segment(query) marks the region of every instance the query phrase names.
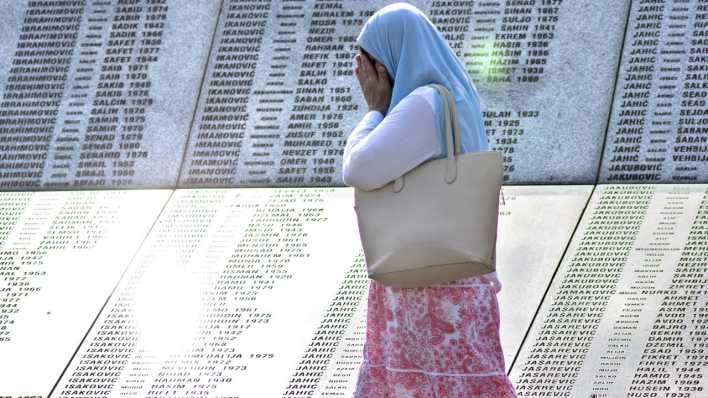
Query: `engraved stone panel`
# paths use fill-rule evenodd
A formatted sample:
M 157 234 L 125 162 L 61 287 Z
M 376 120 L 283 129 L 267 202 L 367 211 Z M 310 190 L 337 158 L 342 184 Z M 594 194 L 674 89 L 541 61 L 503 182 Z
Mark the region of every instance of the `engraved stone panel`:
M 356 37 L 367 17 L 389 1 L 359 2 L 350 1 L 260 2 L 228 0 L 224 2 L 180 178 L 182 187 L 265 186 L 322 186 L 341 185 L 341 159 L 348 134 L 366 111 L 366 105 L 352 71 Z M 579 1 L 545 0 L 528 2 L 414 1 L 444 34 L 465 65 L 480 92 L 491 147 L 504 153 L 506 183 L 595 183 L 609 110 L 610 100 L 629 1 Z M 583 48 L 578 48 L 578 37 L 582 37 Z
M 512 369 L 511 375 L 520 397 L 619 397 L 664 396 L 705 397 L 708 374 L 708 250 L 708 185 L 647 185 L 598 185 L 539 313 Z
M 506 367 L 509 369 L 520 347 L 525 334 L 540 303 L 553 274 L 569 241 L 583 209 L 590 197 L 592 186 L 504 186 L 504 197 L 500 204 L 497 253 L 497 274 L 503 286 L 498 296 L 501 320 L 500 335 Z M 354 346 L 358 337 L 360 347 L 356 359 L 360 360 L 366 324 L 366 313 L 361 311 L 355 327 L 351 329 L 352 337 L 350 346 Z M 320 388 L 324 391 L 332 388 L 326 383 L 322 383 Z
M 177 396 L 236 394 L 243 397 L 278 396 L 351 396 L 358 372 L 365 334 L 368 282 L 353 208 L 353 190 L 349 188 L 268 189 L 256 188 L 233 190 L 177 190 L 52 395 L 69 396 L 86 391 L 85 385 L 94 385 L 94 391 L 131 391 L 140 396 L 156 396 L 167 391 L 176 391 Z M 551 187 L 505 187 L 505 202 L 501 209 L 498 262 L 504 286 L 500 301 L 505 352 L 508 365 L 515 354 L 590 192 L 590 187 L 555 186 Z M 101 382 L 101 372 L 115 373 L 115 377 Z M 525 291 L 521 299 L 516 292 Z
M 591 184 L 596 182 L 616 71 L 629 1 L 577 1 L 537 0 L 535 1 L 475 2 L 473 23 L 470 29 L 470 47 L 463 57 L 480 92 L 490 146 L 504 154 L 505 166 L 505 184 L 554 184 L 558 183 Z
M 218 0 L 203 1 L 198 4 L 184 0 L 117 0 L 25 1 L 0 0 L 0 39 L 3 44 L 0 55 L 0 190 L 141 187 L 175 187 L 220 4 Z
M 592 186 L 504 186 L 504 203 L 500 207 L 500 214 L 498 226 L 497 265 L 497 274 L 503 286 L 498 296 L 501 316 L 500 335 L 507 369 L 509 369 L 527 330 L 566 248 L 592 191 Z
M 237 190 L 177 190 L 172 199 L 55 390 L 52 396 L 63 397 L 88 392 L 129 391 L 137 396 L 152 397 L 169 391 L 181 396 L 281 396 L 286 391 L 309 391 L 315 389 L 316 381 L 305 382 L 297 373 L 308 373 L 310 379 L 318 379 L 342 338 L 365 292 L 368 280 L 363 265 L 354 215 L 352 191 L 347 189 L 254 189 Z M 102 372 L 115 372 L 116 377 L 101 378 Z
M 708 182 L 708 6 L 704 0 L 682 1 L 633 1 L 629 18 L 609 129 L 603 157 L 601 182 Z
M 170 195 L 170 191 L 85 191 L 75 192 L 0 193 L 0 376 L 0 397 L 33 396 L 47 396 L 76 350 Z

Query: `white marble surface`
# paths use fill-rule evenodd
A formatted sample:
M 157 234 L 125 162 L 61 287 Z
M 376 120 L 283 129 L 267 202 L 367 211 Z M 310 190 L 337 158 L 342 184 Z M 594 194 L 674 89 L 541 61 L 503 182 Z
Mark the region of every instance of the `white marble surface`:
M 501 324 L 500 333 L 507 369 L 509 369 L 519 347 L 563 254 L 592 190 L 592 186 L 504 186 L 503 191 L 506 204 L 500 207 L 497 268 L 499 278 L 503 285 L 502 289 L 498 296 L 501 316 Z
M 352 188 L 306 189 L 248 189 L 178 190 L 60 382 L 54 396 L 70 396 L 72 377 L 81 377 L 82 361 L 108 337 L 105 325 L 115 325 L 122 315 L 131 321 L 119 328 L 140 337 L 119 347 L 125 361 L 121 366 L 107 365 L 121 376 L 101 387 L 115 391 L 130 389 L 144 395 L 160 379 L 158 371 L 174 372 L 180 365 L 190 378 L 210 367 L 206 374 L 219 377 L 207 388 L 189 380 L 165 382 L 160 389 L 174 388 L 184 394 L 202 392 L 207 395 L 234 394 L 245 397 L 278 396 L 290 391 L 309 391 L 316 396 L 350 396 L 355 383 L 365 335 L 366 279 L 353 206 Z M 504 187 L 505 201 L 500 210 L 499 273 L 504 285 L 500 298 L 503 343 L 507 365 L 513 358 L 592 187 L 580 186 Z M 318 348 L 318 330 L 332 321 L 346 326 L 337 333 L 338 339 L 314 371 L 307 354 Z M 298 384 L 297 372 L 314 372 L 312 385 Z
M 0 193 L 0 396 L 47 396 L 116 285 L 171 193 L 168 189 L 149 191 L 135 191 Z
M 520 397 L 547 397 L 554 396 L 581 397 L 612 397 L 661 393 L 662 396 L 704 397 L 708 375 L 708 325 L 705 314 L 708 307 L 708 240 L 705 235 L 708 224 L 708 185 L 619 185 L 609 184 L 597 186 L 582 220 L 511 373 Z
M 121 330 L 136 334 L 136 338 L 120 347 L 125 363 L 108 366 L 120 376 L 104 387 L 118 392 L 127 389 L 140 396 L 148 396 L 153 384 L 161 385 L 160 390 L 176 390 L 184 396 L 207 394 L 211 396 L 279 396 L 286 389 L 336 295 L 344 286 L 367 281 L 360 268 L 358 278 L 346 279 L 354 268 L 360 251 L 351 191 L 339 189 L 252 189 L 234 190 L 179 190 L 175 194 L 123 280 L 65 374 L 54 394 L 57 398 L 71 395 L 73 378 L 82 376 L 82 363 L 109 333 L 103 327 L 126 317 L 130 323 L 120 325 Z M 180 366 L 186 376 L 177 378 Z M 88 370 L 99 372 L 100 364 Z M 209 382 L 194 380 L 201 375 Z

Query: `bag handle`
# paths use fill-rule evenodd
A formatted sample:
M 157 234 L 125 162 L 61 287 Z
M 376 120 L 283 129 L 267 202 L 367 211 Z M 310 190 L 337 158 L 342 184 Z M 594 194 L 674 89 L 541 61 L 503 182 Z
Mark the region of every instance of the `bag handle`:
M 460 142 L 461 140 L 461 135 L 455 100 L 451 93 L 445 86 L 438 84 L 430 84 L 433 88 L 437 89 L 444 99 L 444 105 L 446 110 L 445 117 L 447 156 L 446 182 L 451 183 L 455 181 L 457 173 L 456 156 L 461 154 Z
M 447 150 L 447 157 L 445 181 L 449 184 L 456 180 L 457 170 L 456 155 L 459 155 L 461 151 L 460 146 L 460 129 L 456 106 L 454 98 L 448 89 L 443 85 L 433 83 L 429 85 L 438 91 L 442 98 L 443 106 L 445 135 Z M 403 189 L 405 174 L 395 180 L 392 188 L 394 193 L 398 193 Z
M 461 153 L 460 144 L 461 140 L 460 133 L 459 120 L 457 116 L 456 104 L 454 98 L 450 92 L 445 86 L 438 84 L 430 84 L 435 88 L 443 95 L 444 100 L 444 106 L 449 107 L 448 111 L 452 118 L 454 129 L 455 150 L 454 154 L 458 155 Z M 450 141 L 451 137 L 448 118 L 448 113 L 446 113 L 446 139 L 448 152 L 448 174 L 446 178 L 450 175 L 450 172 L 454 173 L 451 178 L 453 179 L 447 183 L 453 182 L 456 177 L 456 162 L 454 162 L 454 156 L 450 153 L 451 143 Z M 505 205 L 505 199 L 503 189 L 500 189 L 500 193 L 502 201 L 502 205 Z M 403 181 L 401 181 L 401 189 L 402 187 Z M 453 158 L 451 163 L 449 159 Z

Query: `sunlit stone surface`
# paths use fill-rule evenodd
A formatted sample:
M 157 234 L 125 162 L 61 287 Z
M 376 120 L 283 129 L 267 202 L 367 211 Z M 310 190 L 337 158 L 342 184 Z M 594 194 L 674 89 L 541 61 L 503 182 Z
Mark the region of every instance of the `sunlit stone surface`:
M 528 337 L 525 341 L 518 360 L 512 369 L 512 378 L 521 397 L 553 396 L 586 397 L 650 396 L 658 391 L 663 396 L 705 397 L 708 373 L 708 185 L 599 185 L 596 190 Z
M 0 396 L 46 396 L 81 342 L 170 195 L 170 191 L 119 191 L 91 192 L 70 192 L 0 193 Z
M 229 393 L 252 397 L 314 392 L 323 396 L 350 396 L 361 359 L 365 329 L 366 296 L 368 284 L 353 209 L 353 189 L 251 189 L 231 190 L 179 190 L 174 195 L 139 254 L 63 377 L 56 392 L 64 397 L 86 389 L 80 386 L 91 381 L 104 365 L 121 376 L 96 388 L 107 391 L 136 391 L 147 396 L 173 389 L 184 395 Z M 499 268 L 504 287 L 500 301 L 506 361 L 511 362 L 592 188 L 567 186 L 563 187 L 506 187 L 500 222 Z M 527 240 L 531 235 L 542 238 L 531 246 Z M 119 366 L 110 361 L 122 357 Z M 564 223 L 553 217 L 563 214 Z M 514 233 L 521 225 L 524 232 Z
M 503 285 L 498 297 L 502 319 L 500 333 L 507 369 L 509 368 L 520 346 L 525 333 L 529 326 L 563 254 L 592 190 L 592 186 L 513 186 L 503 188 L 505 205 L 500 206 L 498 241 L 498 275 Z
M 262 397 L 283 396 L 351 397 L 365 337 L 367 279 L 354 216 L 352 188 L 341 188 L 341 155 L 348 134 L 367 109 L 353 73 L 354 39 L 370 14 L 390 1 L 293 1 L 187 0 L 0 1 L 0 191 L 44 190 L 53 192 L 0 192 L 0 397 L 96 395 Z M 706 185 L 554 185 L 609 183 L 707 183 L 708 10 L 703 1 L 650 2 L 621 0 L 415 1 L 449 40 L 479 90 L 491 148 L 504 153 L 505 202 L 500 209 L 498 271 L 504 286 L 499 296 L 505 360 L 521 396 L 610 397 L 633 396 L 705 397 L 708 374 L 708 225 Z M 56 192 L 81 189 L 179 187 L 158 219 L 171 191 Z
M 364 294 L 368 280 L 363 267 L 353 209 L 353 196 L 351 190 L 333 189 L 256 189 L 237 190 L 183 190 L 177 191 L 62 379 L 54 396 L 70 396 L 86 389 L 83 385 L 95 379 L 97 372 L 109 370 L 120 375 L 91 389 L 101 391 L 129 391 L 140 396 L 155 396 L 165 391 L 176 391 L 183 396 L 235 394 L 246 396 L 278 396 L 289 388 L 307 389 L 291 378 L 296 369 L 323 374 L 321 367 L 329 362 Z

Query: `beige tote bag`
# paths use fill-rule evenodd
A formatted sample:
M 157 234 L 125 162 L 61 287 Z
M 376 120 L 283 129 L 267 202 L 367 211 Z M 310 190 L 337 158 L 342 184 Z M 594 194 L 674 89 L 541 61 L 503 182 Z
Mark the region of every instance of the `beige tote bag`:
M 355 205 L 360 235 L 370 278 L 390 286 L 407 287 L 420 287 L 493 272 L 495 268 L 493 256 L 496 239 L 499 198 L 503 175 L 501 153 L 494 151 L 483 151 L 460 154 L 460 134 L 455 101 L 448 89 L 438 84 L 431 84 L 443 97 L 447 150 L 447 157 L 426 161 L 396 180 L 374 191 L 366 191 L 355 188 Z

